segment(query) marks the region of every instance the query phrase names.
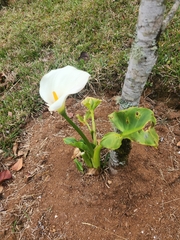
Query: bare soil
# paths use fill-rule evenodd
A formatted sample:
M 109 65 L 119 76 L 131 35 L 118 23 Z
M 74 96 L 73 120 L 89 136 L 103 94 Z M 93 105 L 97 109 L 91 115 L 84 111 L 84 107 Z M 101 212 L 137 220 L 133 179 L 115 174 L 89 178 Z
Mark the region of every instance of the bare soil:
M 56 113 L 50 114 L 46 109 L 37 119 L 31 119 L 24 130 L 19 143 L 19 150 L 28 154 L 24 159 L 23 168 L 17 172 L 13 172 L 13 179 L 4 181 L 0 204 L 0 239 L 5 240 L 33 240 L 47 239 L 100 240 L 147 240 L 152 239 L 165 240 L 175 240 L 180 239 L 180 148 L 176 145 L 180 140 L 180 117 L 179 98 L 172 98 L 154 99 L 150 95 L 142 98 L 141 105 L 153 110 L 157 119 L 157 124 L 156 128 L 160 138 L 158 149 L 133 143 L 128 164 L 120 169 L 117 175 L 111 175 L 107 168 L 98 176 L 90 176 L 78 172 L 72 159 L 73 148 L 63 143 L 63 137 L 71 136 L 78 137 L 72 128 Z M 118 109 L 113 97 L 103 97 L 103 102 L 96 112 L 96 120 L 99 138 L 111 129 L 107 115 Z M 67 101 L 67 110 L 70 116 L 76 121 L 76 114 L 84 111 L 79 100 L 71 97 Z M 15 162 L 18 158 L 3 158 L 0 170 L 6 168 Z

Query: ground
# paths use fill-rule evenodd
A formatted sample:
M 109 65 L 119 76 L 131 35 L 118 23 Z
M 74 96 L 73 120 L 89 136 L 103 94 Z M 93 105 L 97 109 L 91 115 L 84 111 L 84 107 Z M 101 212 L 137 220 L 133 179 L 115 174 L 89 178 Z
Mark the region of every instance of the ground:
M 117 175 L 112 175 L 107 168 L 98 176 L 90 176 L 78 172 L 72 160 L 73 148 L 63 143 L 63 137 L 70 136 L 79 137 L 70 126 L 56 113 L 51 114 L 46 108 L 40 116 L 29 120 L 18 143 L 18 151 L 24 152 L 23 167 L 20 171 L 13 172 L 13 178 L 4 182 L 0 205 L 0 239 L 17 240 L 45 239 L 102 240 L 147 240 L 152 239 L 171 240 L 180 239 L 180 148 L 176 145 L 180 140 L 180 112 L 178 95 L 173 98 L 158 98 L 147 92 L 142 96 L 141 106 L 147 107 L 153 110 L 157 119 L 156 129 L 160 138 L 158 149 L 133 143 L 128 164 L 120 169 Z M 96 112 L 96 120 L 99 138 L 111 129 L 107 115 L 118 108 L 112 94 L 101 97 L 103 102 Z M 79 99 L 71 97 L 67 101 L 67 113 L 76 121 L 76 114 L 84 111 Z M 4 158 L 0 167 L 10 167 L 19 157 L 14 158 Z

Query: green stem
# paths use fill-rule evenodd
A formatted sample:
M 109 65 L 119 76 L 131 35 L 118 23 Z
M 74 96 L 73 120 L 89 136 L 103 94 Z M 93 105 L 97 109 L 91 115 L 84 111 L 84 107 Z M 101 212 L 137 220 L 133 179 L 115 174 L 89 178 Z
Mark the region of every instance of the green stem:
M 94 150 L 94 153 L 92 161 L 94 169 L 95 168 L 99 168 L 100 166 L 100 154 L 102 147 L 101 145 L 97 145 Z
M 85 123 L 89 131 L 90 133 L 91 131 L 91 130 L 90 126 L 86 120 Z
M 96 129 L 94 117 L 94 111 L 91 111 L 92 127 L 93 141 L 94 144 L 97 145 L 96 133 Z
M 87 138 L 84 134 L 79 128 L 67 115 L 65 109 L 63 109 L 65 110 L 60 112 L 60 113 L 67 121 L 78 133 L 82 138 L 90 150 L 90 151 L 92 154 L 93 155 L 94 150 L 91 144 Z

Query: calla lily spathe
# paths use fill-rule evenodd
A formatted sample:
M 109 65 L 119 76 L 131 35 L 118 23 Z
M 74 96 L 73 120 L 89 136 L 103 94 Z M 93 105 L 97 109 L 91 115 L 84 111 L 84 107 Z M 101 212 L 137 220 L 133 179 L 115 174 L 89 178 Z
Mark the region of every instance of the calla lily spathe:
M 42 99 L 46 102 L 49 107 L 49 111 L 60 111 L 58 112 L 64 111 L 66 98 L 71 94 L 73 94 L 77 93 L 83 89 L 88 81 L 90 74 L 84 71 L 83 71 L 71 66 L 68 66 L 54 70 L 51 70 L 50 72 L 43 76 L 40 82 L 40 87 L 39 92 Z

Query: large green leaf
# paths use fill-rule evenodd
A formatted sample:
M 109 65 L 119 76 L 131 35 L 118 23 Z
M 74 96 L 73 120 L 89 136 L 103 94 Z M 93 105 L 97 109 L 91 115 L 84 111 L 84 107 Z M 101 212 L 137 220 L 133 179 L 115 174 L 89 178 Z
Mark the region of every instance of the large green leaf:
M 159 138 L 159 137 L 154 128 L 150 128 L 150 129 L 143 131 L 145 130 L 143 130 L 136 132 L 133 133 L 128 136 L 128 140 L 129 139 L 133 141 L 137 142 L 143 145 L 153 146 L 156 147 L 158 146 Z
M 138 143 L 146 145 L 153 146 L 157 147 L 158 145 L 159 138 L 154 128 L 155 123 L 156 125 L 156 120 L 154 116 L 154 114 L 150 109 L 144 108 L 133 107 L 128 109 L 127 109 L 119 111 L 120 112 L 115 112 L 109 115 L 109 117 L 111 121 L 118 130 L 120 130 L 120 134 L 123 139 L 127 138 Z
M 110 120 L 119 131 L 126 135 L 127 135 L 142 129 L 148 124 L 151 125 L 155 125 L 156 121 L 154 114 L 150 109 L 144 108 L 132 107 L 127 109 L 118 111 L 119 112 L 115 112 L 109 115 Z
M 121 146 L 122 142 L 122 136 L 119 134 L 115 132 L 110 132 L 106 134 L 105 134 L 103 138 L 102 139 L 100 144 L 105 148 L 113 150 L 117 149 Z

